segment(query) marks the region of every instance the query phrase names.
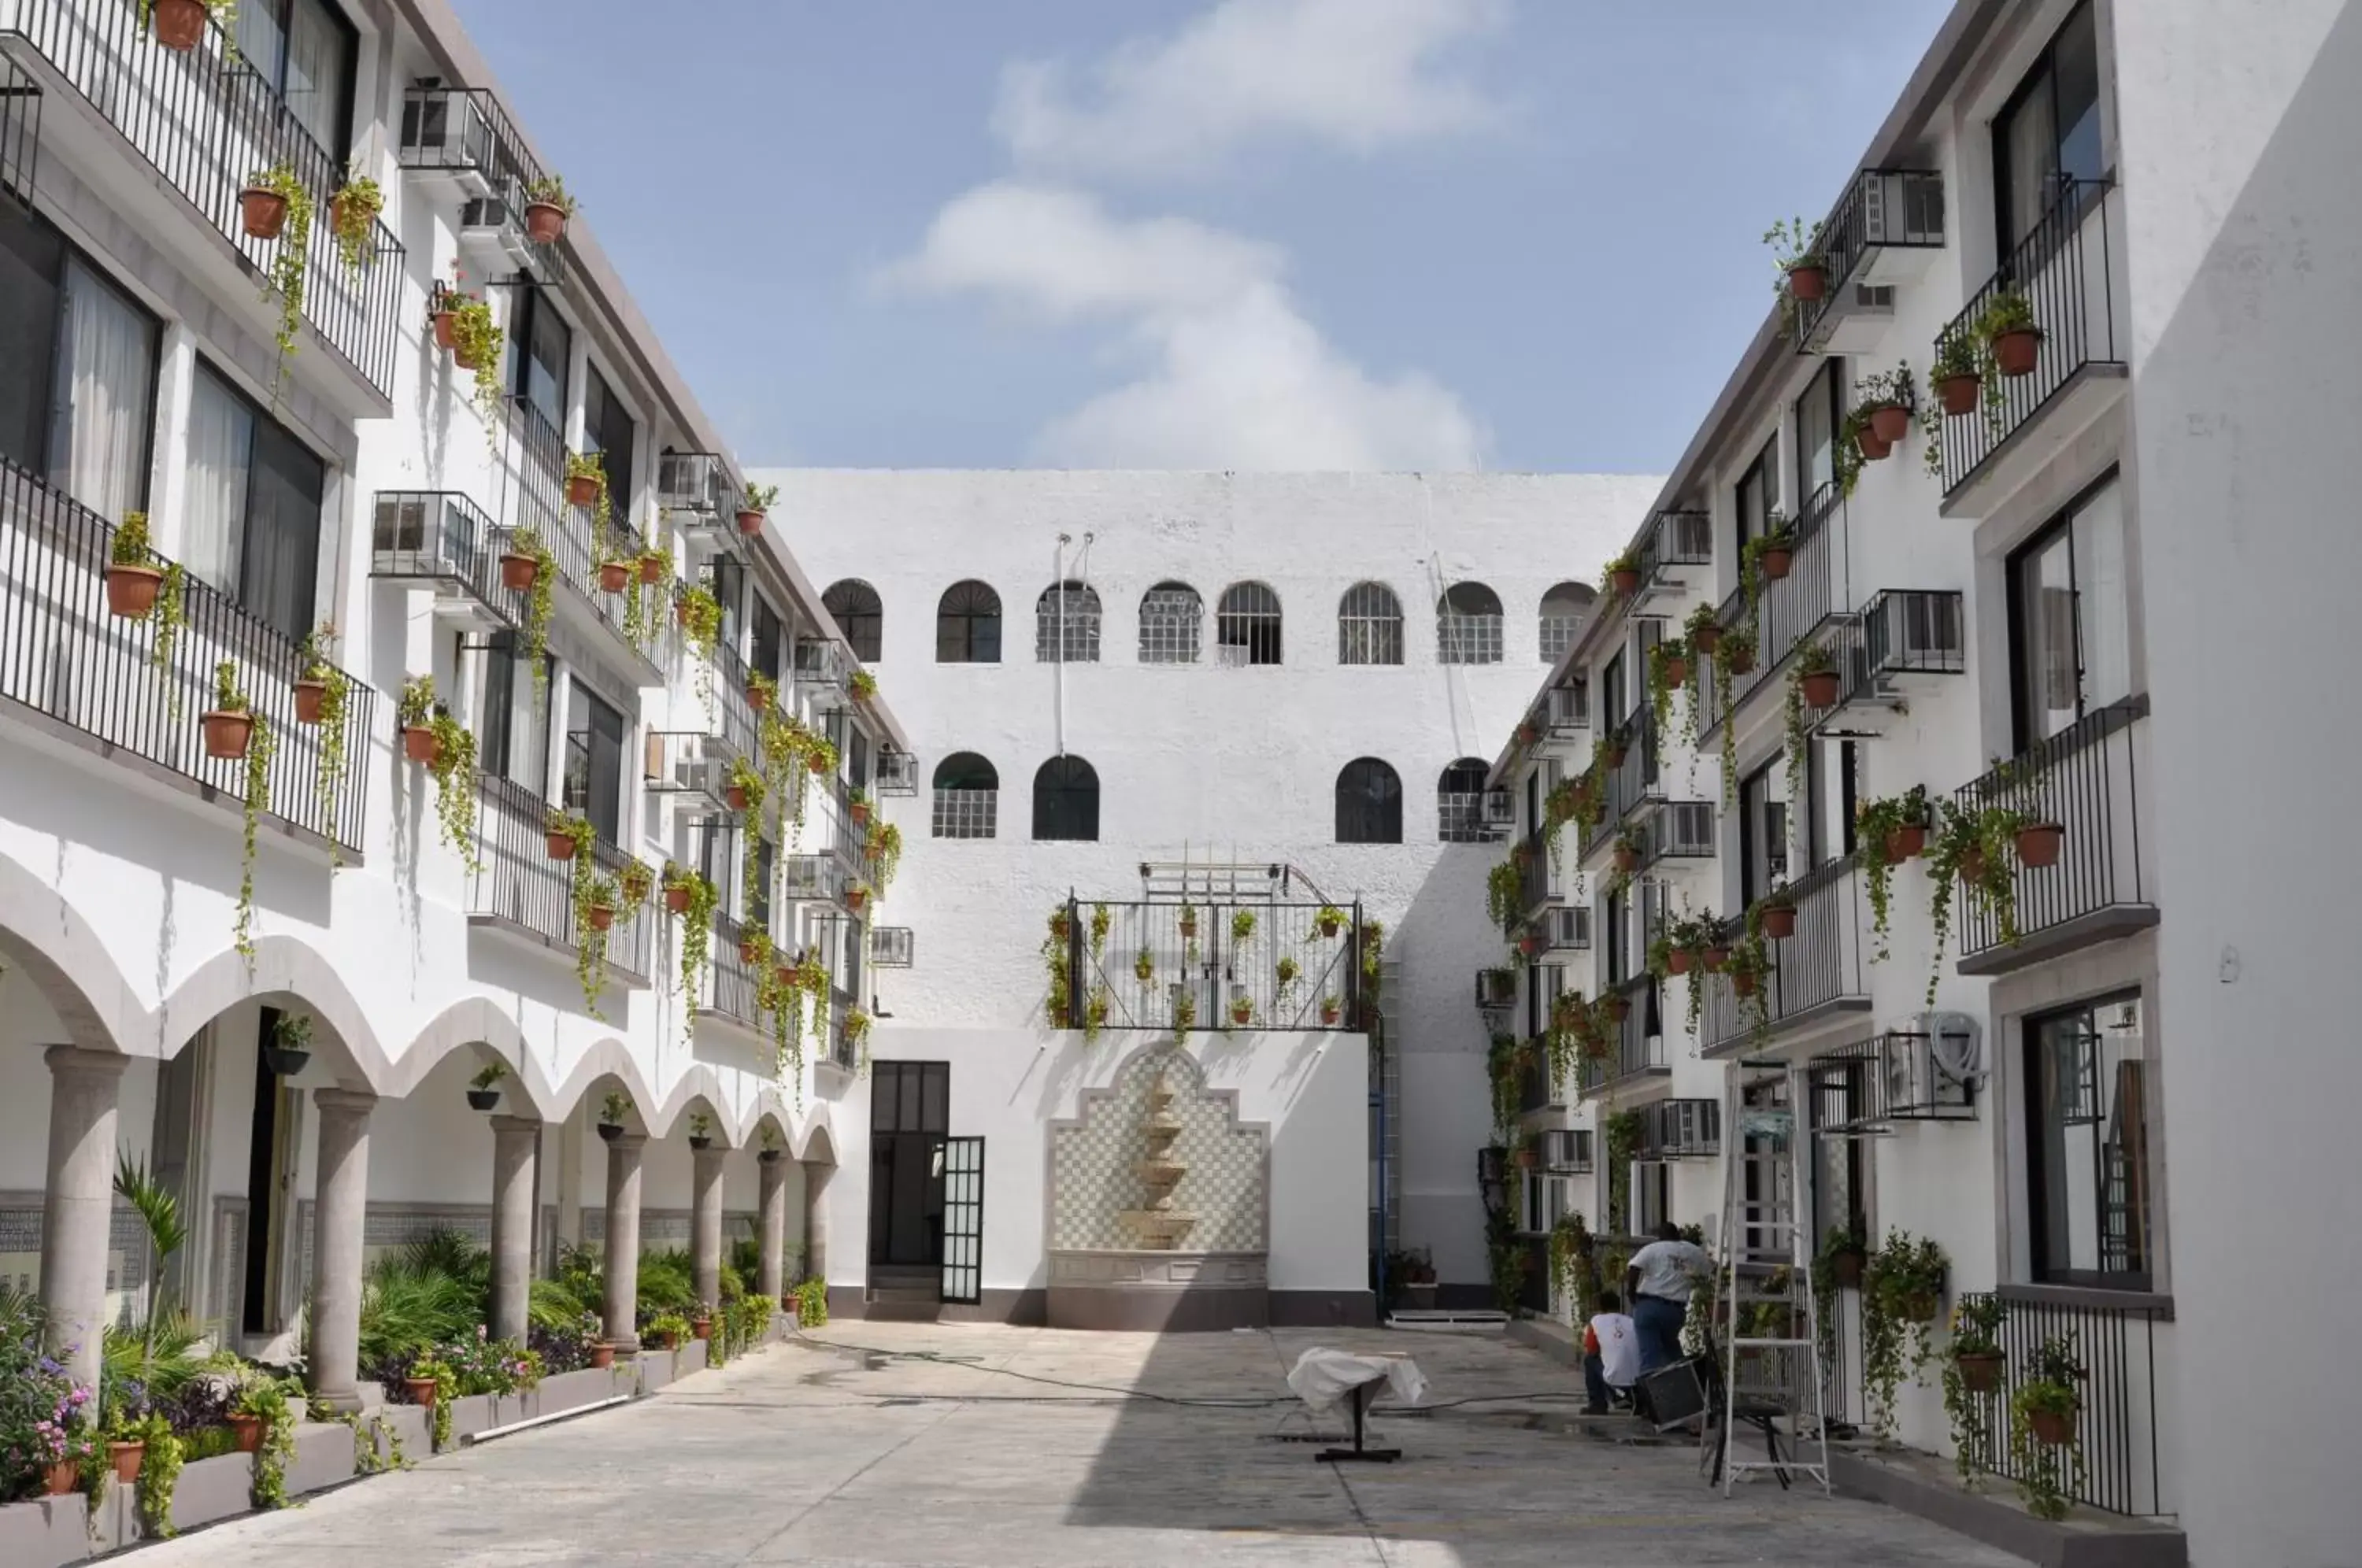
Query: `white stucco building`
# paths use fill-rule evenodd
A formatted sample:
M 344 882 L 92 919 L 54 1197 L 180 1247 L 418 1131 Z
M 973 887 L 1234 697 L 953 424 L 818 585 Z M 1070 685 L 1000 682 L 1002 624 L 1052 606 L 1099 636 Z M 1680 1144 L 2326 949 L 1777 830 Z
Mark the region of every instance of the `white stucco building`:
M 2313 1565 L 2350 1557 L 2362 1516 L 2335 1465 L 2347 1386 L 2298 1348 L 2334 1342 L 2355 1277 L 2334 1163 L 2357 1075 L 2331 989 L 2306 978 L 2339 962 L 2337 907 L 2356 859 L 2347 841 L 2306 831 L 2350 744 L 2333 732 L 2320 769 L 2282 767 L 2309 710 L 2338 702 L 2321 655 L 2334 591 L 2362 563 L 2331 493 L 2356 397 L 2331 344 L 2351 342 L 2362 251 L 2345 167 L 2361 139 L 2362 30 L 2350 6 L 1968 3 L 1956 7 L 1820 229 L 1827 293 L 1765 324 L 1631 537 L 1642 569 L 1534 696 L 1535 731 L 1490 749 L 1531 834 L 1551 785 L 1583 778 L 1602 820 L 1565 823 L 1553 888 L 1529 875 L 1512 931 L 1561 901 L 1590 908 L 1590 954 L 1537 953 L 1519 982 L 1519 1034 L 1544 1032 L 1554 986 L 1631 1005 L 1572 1081 L 1529 1087 L 1516 1133 L 1571 1132 L 1538 1146 L 1532 1226 L 1575 1209 L 1610 1236 L 1665 1219 L 1716 1229 L 1732 1129 L 1716 1115 L 1740 1059 L 1794 1069 L 1748 1076 L 1804 1102 L 1814 1246 L 1850 1228 L 1875 1245 L 1896 1231 L 1943 1249 L 1945 1304 L 1975 1303 L 1998 1317 L 2003 1394 L 1947 1402 L 1936 1361 L 1894 1400 L 1894 1435 L 1946 1455 L 1968 1443 L 2005 1495 L 2029 1462 L 2008 1452 L 2003 1405 L 2051 1340 L 2081 1359 L 2070 1530 L 2055 1534 L 1896 1466 L 1855 1466 L 1853 1480 L 2035 1556 L 2090 1550 L 2095 1524 L 2122 1561 Z M 1648 947 L 1671 918 L 1711 914 L 1736 953 L 1766 901 L 1794 908 L 1794 933 L 1763 940 L 1760 1016 L 1725 969 L 1650 976 Z M 1864 1296 L 1838 1288 L 1827 1385 L 1835 1416 L 1866 1424 Z M 1934 854 L 1894 863 L 1884 932 L 1871 899 L 1875 824 L 1915 788 L 1927 797 Z M 1698 653 L 1662 726 L 1650 713 L 1648 650 L 1683 636 L 1703 606 L 1723 652 Z M 1871 458 L 1856 435 L 1899 364 L 1915 381 L 1915 415 L 1890 455 Z M 1953 812 L 1988 812 L 1987 882 L 1938 873 Z M 1981 394 L 1942 411 L 1939 355 L 1960 343 Z M 1784 575 L 1747 586 L 1748 545 L 1786 525 Z M 1584 692 L 1598 734 L 1551 728 L 1543 709 L 1559 689 Z M 1642 835 L 1631 892 L 1605 896 L 1617 834 Z M 2028 364 L 1994 339 L 2018 302 L 2041 335 Z M 1831 701 L 1804 695 L 1816 648 L 1827 652 Z

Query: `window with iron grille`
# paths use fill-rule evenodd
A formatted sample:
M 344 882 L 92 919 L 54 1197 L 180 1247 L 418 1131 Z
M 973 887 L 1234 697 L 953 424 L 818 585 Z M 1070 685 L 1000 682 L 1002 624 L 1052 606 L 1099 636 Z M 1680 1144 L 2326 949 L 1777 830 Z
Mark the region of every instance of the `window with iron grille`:
M 836 621 L 855 658 L 866 663 L 879 660 L 882 634 L 882 601 L 874 587 L 859 580 L 844 580 L 831 586 L 822 596 L 823 605 Z
M 1079 580 L 1069 580 L 1044 591 L 1037 602 L 1037 662 L 1098 662 L 1099 658 L 1101 606 L 1097 591 Z
M 1038 841 L 1096 841 L 1098 836 L 1099 784 L 1095 771 L 1087 762 L 1076 756 L 1051 757 L 1036 773 L 1033 798 L 1033 838 Z
M 1341 844 L 1398 844 L 1402 842 L 1402 792 L 1398 776 L 1389 765 L 1379 759 L 1364 757 L 1350 762 L 1340 773 L 1336 786 L 1336 840 Z
M 1282 615 L 1280 601 L 1275 591 L 1263 583 L 1249 581 L 1233 585 L 1223 592 L 1218 609 L 1218 648 L 1220 662 L 1228 665 L 1275 666 L 1282 662 Z
M 935 838 L 966 839 L 989 839 L 997 836 L 998 774 L 989 762 L 975 753 L 956 753 L 944 759 L 934 771 L 932 833 Z
M 1339 613 L 1339 662 L 1342 665 L 1379 665 L 1398 666 L 1403 663 L 1403 617 L 1399 601 L 1391 590 L 1378 582 L 1363 581 L 1348 590 L 1341 600 Z
M 937 661 L 943 663 L 999 663 L 1001 656 L 1001 603 L 996 591 L 988 584 L 969 579 L 955 584 L 946 591 L 939 603 L 937 622 Z
M 1591 613 L 1596 596 L 1589 585 L 1570 581 L 1558 584 L 1545 593 L 1540 604 L 1539 631 L 1539 655 L 1544 664 L 1553 664 L 1573 647 Z
M 1503 659 L 1503 613 L 1500 600 L 1489 588 L 1480 583 L 1464 582 L 1452 585 L 1438 601 L 1438 661 L 1446 664 L 1497 664 Z
M 1139 662 L 1145 664 L 1186 664 L 1198 661 L 1202 618 L 1202 601 L 1196 591 L 1185 583 L 1164 580 L 1143 595 L 1140 614 Z
M 1462 758 L 1443 769 L 1438 787 L 1439 840 L 1445 843 L 1487 843 L 1495 835 L 1486 816 L 1486 764 L 1480 759 Z

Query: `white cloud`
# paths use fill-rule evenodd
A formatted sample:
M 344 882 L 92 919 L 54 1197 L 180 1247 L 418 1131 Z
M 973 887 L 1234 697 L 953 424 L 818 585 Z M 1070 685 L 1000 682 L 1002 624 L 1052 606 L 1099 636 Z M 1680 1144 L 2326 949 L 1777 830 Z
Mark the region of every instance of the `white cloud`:
M 1285 258 L 1277 248 L 1180 218 L 1118 219 L 1085 193 L 1005 182 L 966 192 L 939 213 L 919 251 L 885 273 L 889 287 L 937 295 L 977 295 L 1048 320 L 1103 319 L 1120 323 L 1143 373 L 1051 423 L 1037 442 L 1042 460 L 1071 467 L 1341 469 L 1468 469 L 1479 464 L 1483 433 L 1452 393 L 1417 373 L 1380 381 L 1335 350 L 1297 307 L 1283 282 Z
M 1365 155 L 1401 143 L 1488 127 L 1499 118 L 1494 100 L 1436 58 L 1499 24 L 1507 0 L 1224 0 L 1166 39 L 1128 41 L 1080 73 L 1064 62 L 1021 61 L 1006 67 L 993 124 L 1023 168 L 1073 175 L 1137 177 L 1197 172 L 1220 165 L 1258 138 L 1302 138 Z

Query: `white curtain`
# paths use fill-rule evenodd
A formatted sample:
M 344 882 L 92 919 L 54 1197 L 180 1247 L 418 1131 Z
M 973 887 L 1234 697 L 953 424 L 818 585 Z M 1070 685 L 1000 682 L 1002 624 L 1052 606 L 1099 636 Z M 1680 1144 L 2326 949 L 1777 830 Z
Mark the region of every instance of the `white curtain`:
M 157 337 L 155 324 L 76 260 L 66 268 L 64 322 L 55 388 L 50 459 L 52 479 L 81 502 L 112 521 L 139 507 L 147 491 L 147 459 L 152 418 Z
M 347 135 L 344 101 L 345 40 L 337 25 L 310 0 L 293 0 L 287 41 L 288 52 L 284 83 L 284 99 L 291 113 L 322 148 L 332 151 L 345 145 Z
M 253 434 L 251 411 L 208 371 L 200 369 L 193 381 L 190 423 L 187 508 L 180 555 L 188 571 L 234 599 L 237 596 Z

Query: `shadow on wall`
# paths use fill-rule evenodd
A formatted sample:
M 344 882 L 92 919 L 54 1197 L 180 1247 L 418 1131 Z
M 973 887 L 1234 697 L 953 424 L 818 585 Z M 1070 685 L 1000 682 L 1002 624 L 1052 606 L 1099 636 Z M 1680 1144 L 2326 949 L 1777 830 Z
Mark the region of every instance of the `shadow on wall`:
M 1507 845 L 1445 845 L 1387 941 L 1385 954 L 1395 973 L 1385 999 L 1387 1050 L 1396 1055 L 1400 1088 L 1391 1142 L 1401 1151 L 1399 1246 L 1429 1251 L 1448 1301 L 1491 1305 L 1483 1207 L 1475 1179 L 1477 1150 L 1491 1140 L 1485 1030 L 1473 1003 L 1474 970 L 1507 962 L 1507 943 L 1485 920 L 1484 882 L 1486 870 L 1507 852 Z M 1580 970 L 1589 955 L 1569 954 Z

